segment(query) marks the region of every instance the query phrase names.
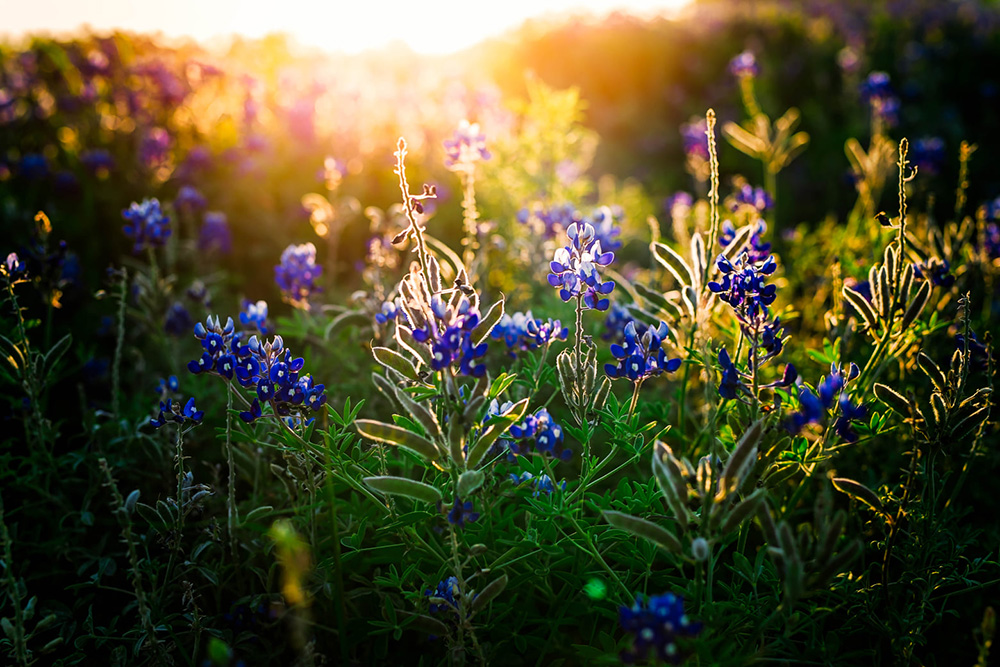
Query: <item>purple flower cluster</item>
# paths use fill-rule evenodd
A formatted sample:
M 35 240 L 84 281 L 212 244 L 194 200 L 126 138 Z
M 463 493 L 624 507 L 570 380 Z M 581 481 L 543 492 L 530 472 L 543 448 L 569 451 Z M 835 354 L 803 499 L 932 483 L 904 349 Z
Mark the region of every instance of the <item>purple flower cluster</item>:
M 382 305 L 379 313 L 375 313 L 375 319 L 377 323 L 384 325 L 391 321 L 395 320 L 398 314 L 398 310 L 394 302 L 390 301 L 386 301 Z
M 912 164 L 918 169 L 921 174 L 930 175 L 936 175 L 946 160 L 946 150 L 944 140 L 939 137 L 923 137 L 914 142 L 910 155 Z
M 899 99 L 895 96 L 888 73 L 878 71 L 871 72 L 861 87 L 862 98 L 871 105 L 873 112 L 886 126 L 893 127 L 898 123 Z
M 533 414 L 527 416 L 521 423 L 510 426 L 509 433 L 514 440 L 507 441 L 507 445 L 511 454 L 528 455 L 532 444 L 539 454 L 548 454 L 560 460 L 567 461 L 572 457 L 572 451 L 564 446 L 564 435 L 561 426 L 556 423 L 546 408 L 540 408 Z M 509 408 L 510 403 L 500 407 L 501 412 Z
M 855 406 L 851 401 L 846 389 L 847 385 L 861 374 L 857 364 L 851 363 L 846 377 L 836 365 L 832 363 L 830 375 L 821 379 L 815 395 L 808 387 L 802 386 L 799 395 L 800 410 L 792 415 L 787 425 L 788 430 L 793 433 L 797 433 L 807 424 L 821 422 L 827 410 L 836 404 L 839 414 L 834 426 L 835 432 L 846 442 L 855 442 L 858 438 L 851 425 L 852 421 L 867 418 L 867 408 L 862 404 Z
M 519 476 L 511 472 L 510 477 L 511 481 L 516 485 L 530 484 L 533 490 L 532 497 L 538 497 L 543 493 L 550 495 L 555 491 L 556 486 L 551 478 L 546 474 L 542 474 L 536 477 L 532 473 L 526 471 Z M 559 486 L 560 490 L 565 490 L 566 483 L 564 479 Z
M 474 504 L 472 500 L 463 502 L 458 496 L 455 496 L 452 507 L 447 514 L 447 518 L 448 522 L 460 528 L 464 528 L 467 521 L 470 523 L 476 521 L 481 517 L 479 513 L 474 511 Z
M 299 245 L 290 245 L 282 252 L 280 264 L 275 266 L 275 280 L 285 299 L 296 307 L 308 310 L 310 297 L 322 289 L 315 283 L 322 273 L 322 268 L 316 264 L 316 248 L 311 242 Z
M 609 300 L 603 297 L 614 289 L 614 281 L 601 281 L 597 267 L 607 267 L 614 259 L 614 252 L 602 252 L 601 242 L 596 238 L 595 228 L 589 223 L 574 223 L 566 230 L 571 244 L 557 249 L 550 265 L 551 273 L 548 277 L 549 284 L 559 289 L 560 296 L 565 303 L 575 297 L 582 297 L 583 304 L 587 309 L 606 310 L 610 304 Z
M 729 73 L 737 78 L 748 77 L 755 77 L 759 75 L 760 69 L 753 52 L 746 50 L 737 55 L 729 62 L 728 69 Z
M 730 357 L 727 350 L 723 346 L 718 355 L 718 359 L 722 372 L 719 389 L 720 396 L 725 400 L 730 400 L 738 398 L 742 395 L 752 395 L 752 391 L 745 381 L 749 379 L 749 374 L 740 371 Z M 784 388 L 792 386 L 798 379 L 797 371 L 794 365 L 786 364 L 781 379 L 762 386 L 762 388 Z M 752 356 L 748 357 L 751 363 L 763 364 L 761 363 L 781 350 L 780 335 L 770 330 L 770 325 L 764 325 L 765 333 L 762 338 L 772 341 L 771 351 L 766 352 L 764 357 L 755 361 Z M 776 339 L 777 345 L 772 344 Z
M 267 335 L 269 332 L 269 324 L 267 320 L 268 314 L 268 306 L 267 302 L 263 300 L 259 300 L 255 303 L 248 300 L 243 300 L 243 309 L 239 316 L 240 322 L 243 326 L 255 328 L 261 335 Z
M 562 231 L 578 220 L 578 215 L 575 207 L 567 202 L 546 208 L 539 203 L 530 208 L 522 208 L 517 214 L 518 222 L 526 225 L 534 221 L 538 221 L 545 239 L 555 238 Z
M 477 161 L 490 159 L 491 155 L 486 146 L 485 135 L 480 132 L 478 123 L 471 123 L 463 119 L 452 138 L 444 141 L 444 147 L 446 152 L 445 167 L 455 170 L 471 169 Z
M 763 220 L 759 220 L 756 225 L 749 241 L 749 249 L 746 251 L 750 262 L 754 264 L 764 262 L 769 257 L 771 249 L 771 243 L 763 241 L 763 236 L 767 229 L 767 225 Z M 723 221 L 718 243 L 724 248 L 728 247 L 735 239 L 736 230 L 732 222 L 728 219 Z
M 707 121 L 702 117 L 694 117 L 691 121 L 680 126 L 680 131 L 682 138 L 685 155 L 689 157 L 697 157 L 705 160 L 709 159 L 708 145 L 707 140 Z
M 209 211 L 204 214 L 203 223 L 199 235 L 199 250 L 203 252 L 218 252 L 224 254 L 230 253 L 232 249 L 232 234 L 227 221 L 227 217 L 224 213 L 216 211 Z
M 733 194 L 733 203 L 731 207 L 733 211 L 737 211 L 742 207 L 750 207 L 760 214 L 773 207 L 774 203 L 773 199 L 769 193 L 762 187 L 753 187 L 749 183 L 745 183 Z
M 624 328 L 624 347 L 617 344 L 611 344 L 611 353 L 618 360 L 618 364 L 605 364 L 605 371 L 610 378 L 627 378 L 635 383 L 665 372 L 675 372 L 682 364 L 679 358 L 668 360 L 661 344 L 670 332 L 666 324 L 661 321 L 656 329 L 649 326 L 641 336 L 637 334 L 634 322 L 629 322 Z
M 766 278 L 776 270 L 776 262 L 773 256 L 769 256 L 762 262 L 753 260 L 745 250 L 733 263 L 720 254 L 717 260 L 717 266 L 723 274 L 722 282 L 711 281 L 708 286 L 711 291 L 720 295 L 720 299 L 732 306 L 742 323 L 750 323 L 767 316 L 769 307 L 776 299 L 776 286 L 766 284 Z
M 641 596 L 637 596 L 635 602 L 631 607 L 623 606 L 619 607 L 619 621 L 624 630 L 634 635 L 632 648 L 621 655 L 622 661 L 628 664 L 647 659 L 651 652 L 659 660 L 676 664 L 681 661 L 680 650 L 676 642 L 677 637 L 694 637 L 701 631 L 702 623 L 692 622 L 685 613 L 683 598 L 672 593 L 667 593 L 659 596 L 649 596 L 644 604 Z
M 170 335 L 178 337 L 189 331 L 194 322 L 186 306 L 181 301 L 175 301 L 168 309 L 165 317 L 164 326 L 165 331 Z
M 194 336 L 202 341 L 203 356 L 188 363 L 189 371 L 196 374 L 207 372 L 216 374 L 230 380 L 235 376 L 241 386 L 255 389 L 256 393 L 249 410 L 240 414 L 241 418 L 249 423 L 262 416 L 262 403 L 270 403 L 276 416 L 302 416 L 307 410 L 315 412 L 326 403 L 325 385 L 314 383 L 311 376 L 299 376 L 305 360 L 292 357 L 289 349 L 284 348 L 281 336 L 275 336 L 272 341 L 262 342 L 254 335 L 243 345 L 241 333 L 236 333 L 233 321 L 230 317 L 224 327 L 220 325 L 218 317 L 209 317 L 204 324 L 196 323 L 194 330 Z
M 180 211 L 193 211 L 202 209 L 206 207 L 207 201 L 203 195 L 193 186 L 186 185 L 181 187 L 174 201 L 174 208 Z
M 123 210 L 122 215 L 126 222 L 123 232 L 134 241 L 134 252 L 138 253 L 147 248 L 162 246 L 171 234 L 170 219 L 162 213 L 160 203 L 156 198 L 144 200 L 140 203 L 133 202 L 128 209 Z
M 203 417 L 204 412 L 196 409 L 194 397 L 190 397 L 186 403 L 182 406 L 179 401 L 175 403 L 171 398 L 160 402 L 160 408 L 158 416 L 150 419 L 149 425 L 157 429 L 171 422 L 180 425 L 187 423 L 200 424 Z
M 429 589 L 425 589 L 424 596 L 431 598 L 431 602 L 429 608 L 430 613 L 437 614 L 444 612 L 459 613 L 459 603 L 462 597 L 462 591 L 460 590 L 458 581 L 456 577 L 452 576 L 444 580 L 439 582 L 434 590 Z M 451 618 L 447 620 L 455 620 Z
M 431 366 L 436 372 L 458 362 L 460 374 L 476 377 L 484 376 L 486 369 L 484 364 L 476 362 L 487 353 L 488 343 L 474 344 L 473 333 L 481 318 L 477 307 L 472 306 L 468 298 L 463 295 L 455 303 L 447 303 L 437 295 L 431 299 L 432 319 L 426 321 L 423 326 L 412 329 L 412 335 L 415 340 L 428 346 L 431 354 Z
M 529 310 L 527 313 L 519 312 L 504 315 L 491 332 L 491 338 L 504 341 L 512 358 L 516 352 L 534 350 L 548 345 L 555 340 L 566 340 L 568 336 L 568 328 L 562 326 L 560 320 L 544 319 L 535 318 Z
M 913 265 L 915 277 L 920 280 L 924 280 L 929 279 L 933 285 L 947 289 L 954 285 L 955 281 L 955 277 L 950 272 L 950 264 L 947 260 L 943 260 L 933 257 L 922 263 Z
M 642 334 L 648 326 L 646 323 L 636 320 L 628 308 L 617 303 L 613 303 L 610 308 L 604 322 L 604 327 L 605 331 L 601 335 L 602 340 L 620 342 L 624 341 L 625 333 L 625 329 L 628 324 L 633 323 L 638 334 Z

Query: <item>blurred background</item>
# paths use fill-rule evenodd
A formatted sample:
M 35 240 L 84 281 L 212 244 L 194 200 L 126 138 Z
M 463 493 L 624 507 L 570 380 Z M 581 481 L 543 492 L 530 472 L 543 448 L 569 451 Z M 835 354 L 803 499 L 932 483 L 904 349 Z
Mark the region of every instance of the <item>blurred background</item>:
M 269 268 L 290 242 L 329 240 L 340 262 L 327 273 L 348 290 L 371 237 L 367 206 L 386 209 L 398 200 L 392 153 L 400 135 L 410 143 L 412 182 L 438 185 L 438 235 L 452 241 L 461 234 L 459 182 L 444 166 L 443 142 L 463 118 L 478 123 L 497 158 L 481 166 L 479 189 L 481 212 L 501 230 L 531 203 L 622 204 L 640 232 L 648 214 L 667 217 L 664 202 L 678 191 L 704 192 L 705 184 L 690 161 L 704 135 L 697 123 L 712 106 L 723 123 L 746 118 L 737 79 L 726 69 L 733 56 L 749 50 L 756 58 L 755 94 L 763 111 L 775 118 L 795 106 L 811 139 L 807 150 L 781 173 L 776 189 L 796 196 L 776 198 L 779 226 L 839 224 L 858 197 L 844 146 L 851 136 L 865 142 L 871 133 L 871 110 L 862 88 L 872 71 L 887 74 L 894 107 L 886 120 L 891 138 L 909 137 L 924 162 L 915 201 L 948 212 L 957 181 L 959 143 L 977 142 L 980 156 L 971 163 L 969 199 L 974 206 L 1000 195 L 997 163 L 987 159 L 1000 139 L 1000 35 L 996 2 L 965 0 L 822 0 L 738 2 L 731 0 L 504 2 L 473 8 L 467 3 L 436 1 L 407 6 L 381 2 L 173 2 L 169 6 L 114 0 L 84 4 L 50 0 L 5 8 L 0 57 L 0 230 L 18 243 L 30 243 L 33 214 L 44 209 L 74 254 L 73 271 L 100 272 L 127 247 L 120 213 L 131 201 L 154 196 L 168 202 L 193 188 L 204 201 L 176 214 L 197 238 L 203 209 L 223 213 L 228 224 L 226 250 L 204 258 L 247 294 L 276 297 Z M 740 174 L 753 186 L 764 185 L 759 163 L 719 139 L 724 184 Z M 310 216 L 302 197 L 313 191 L 335 193 L 337 229 Z

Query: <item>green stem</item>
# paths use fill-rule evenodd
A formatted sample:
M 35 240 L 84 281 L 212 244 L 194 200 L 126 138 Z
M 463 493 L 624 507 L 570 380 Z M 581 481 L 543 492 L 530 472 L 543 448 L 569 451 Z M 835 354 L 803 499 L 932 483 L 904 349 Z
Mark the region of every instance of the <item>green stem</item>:
M 4 552 L 4 562 L 6 574 L 6 586 L 10 600 L 14 608 L 14 652 L 19 665 L 29 665 L 24 628 L 24 622 L 20 591 L 13 573 L 13 563 L 10 536 L 5 521 L 2 495 L 0 495 L 0 540 L 3 544 Z
M 227 383 L 226 437 L 225 443 L 228 471 L 227 523 L 230 541 L 230 550 L 234 565 L 236 561 L 238 548 L 236 536 L 236 530 L 238 523 L 238 517 L 235 494 L 237 472 L 234 460 L 233 447 L 231 439 L 233 402 L 233 389 L 231 383 Z

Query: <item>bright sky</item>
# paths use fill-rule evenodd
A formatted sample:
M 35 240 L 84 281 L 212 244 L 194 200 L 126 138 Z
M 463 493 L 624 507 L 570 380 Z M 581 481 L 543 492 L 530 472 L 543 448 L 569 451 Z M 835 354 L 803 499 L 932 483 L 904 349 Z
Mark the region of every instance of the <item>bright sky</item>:
M 565 12 L 604 14 L 619 9 L 642 15 L 675 10 L 691 0 L 170 0 L 163 2 L 151 0 L 3 0 L 0 5 L 0 34 L 11 37 L 42 31 L 57 34 L 71 33 L 86 24 L 98 30 L 118 28 L 141 32 L 161 31 L 168 36 L 190 36 L 203 41 L 236 33 L 255 38 L 271 32 L 287 32 L 303 44 L 333 51 L 356 52 L 401 40 L 422 53 L 446 53 L 456 51 L 515 27 L 530 17 Z

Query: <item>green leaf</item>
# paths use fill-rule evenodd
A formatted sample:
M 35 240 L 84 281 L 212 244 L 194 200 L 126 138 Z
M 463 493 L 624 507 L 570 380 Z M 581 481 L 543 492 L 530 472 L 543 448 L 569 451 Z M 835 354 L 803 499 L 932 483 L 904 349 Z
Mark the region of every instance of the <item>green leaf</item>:
M 373 347 L 372 352 L 375 359 L 382 365 L 395 371 L 404 377 L 415 382 L 421 382 L 419 375 L 413 363 L 397 352 L 391 349 L 384 347 Z
M 475 442 L 469 449 L 467 458 L 468 468 L 475 468 L 481 461 L 495 441 L 513 424 L 521 420 L 527 409 L 529 399 L 525 398 L 518 402 L 497 418 L 491 419 L 491 425 L 486 428 Z
M 429 440 L 406 429 L 382 422 L 371 420 L 355 420 L 355 427 L 361 435 L 371 440 L 399 446 L 409 449 L 431 461 L 435 460 L 441 456 L 441 452 L 435 444 Z
M 489 310 L 482 318 L 478 325 L 473 330 L 471 336 L 477 346 L 487 339 L 495 326 L 500 320 L 504 313 L 504 299 L 502 298 L 492 305 Z
M 652 243 L 651 248 L 655 259 L 669 271 L 677 280 L 680 284 L 681 288 L 695 284 L 692 270 L 688 264 L 680 254 L 665 244 L 661 243 Z
M 631 534 L 650 541 L 667 551 L 679 554 L 682 549 L 680 542 L 674 535 L 662 527 L 644 519 L 612 510 L 605 510 L 603 514 L 608 523 L 614 527 L 625 531 Z
M 433 504 L 443 500 L 441 492 L 433 486 L 407 478 L 392 476 L 363 477 L 364 483 L 370 488 L 383 494 L 398 495 Z
M 883 504 L 876 494 L 867 487 L 856 481 L 846 478 L 834 478 L 832 481 L 834 487 L 838 490 L 862 502 L 881 514 L 888 516 Z
M 892 410 L 905 417 L 909 417 L 911 413 L 911 404 L 906 398 L 890 387 L 881 383 L 875 383 L 873 388 L 875 395 L 878 400 L 892 409 Z

